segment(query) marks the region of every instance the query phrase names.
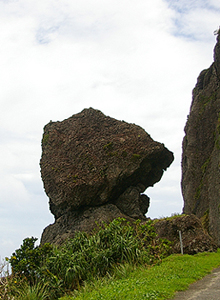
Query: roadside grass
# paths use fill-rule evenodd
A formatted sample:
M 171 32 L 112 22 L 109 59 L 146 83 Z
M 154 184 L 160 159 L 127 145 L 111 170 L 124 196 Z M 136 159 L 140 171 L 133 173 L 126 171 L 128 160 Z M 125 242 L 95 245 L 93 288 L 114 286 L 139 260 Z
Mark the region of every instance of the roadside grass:
M 71 296 L 65 296 L 60 298 L 60 300 L 111 300 L 122 299 L 131 300 L 136 299 L 140 300 L 145 299 L 159 300 L 172 299 L 174 296 L 176 291 L 186 290 L 190 284 L 202 278 L 209 273 L 216 267 L 220 266 L 220 249 L 218 249 L 217 253 L 210 253 L 206 252 L 197 254 L 193 256 L 187 255 L 172 255 L 164 259 L 161 264 L 149 268 L 137 267 L 133 269 L 128 265 L 118 269 L 114 276 L 88 283 L 79 291 L 75 291 Z

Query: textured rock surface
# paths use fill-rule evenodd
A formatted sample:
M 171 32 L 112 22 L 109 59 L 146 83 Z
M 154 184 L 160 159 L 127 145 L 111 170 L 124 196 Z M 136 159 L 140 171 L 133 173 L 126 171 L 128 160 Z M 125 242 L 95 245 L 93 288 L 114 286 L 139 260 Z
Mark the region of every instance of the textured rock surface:
M 205 232 L 201 222 L 195 215 L 184 215 L 176 217 L 158 220 L 155 224 L 156 231 L 160 238 L 165 238 L 169 240 L 173 243 L 172 247 L 173 253 L 181 253 L 179 234 L 179 231 L 181 231 L 182 240 L 183 246 L 183 250 L 184 254 L 195 254 L 201 252 L 207 251 L 212 252 L 217 250 L 217 245 L 211 237 Z
M 42 236 L 42 242 L 58 242 L 71 235 L 77 230 L 90 231 L 97 221 L 107 221 L 119 216 L 134 219 L 144 219 L 149 206 L 149 198 L 142 194 L 148 186 L 152 186 L 161 179 L 163 172 L 173 161 L 173 154 L 160 143 L 156 142 L 139 126 L 105 116 L 102 112 L 89 108 L 61 122 L 51 122 L 45 126 L 42 141 L 41 173 L 46 193 L 49 197 L 50 209 L 55 217 L 55 223 L 46 228 Z
M 220 87 L 220 37 L 218 36 L 216 45 L 214 51 L 214 63 L 207 70 L 203 70 L 199 76 L 196 86 L 193 91 L 193 98 L 188 119 L 185 128 L 185 136 L 183 142 L 182 167 L 182 191 L 184 199 L 184 207 L 183 212 L 188 214 L 192 213 L 199 217 L 206 218 L 207 228 L 220 247 Z

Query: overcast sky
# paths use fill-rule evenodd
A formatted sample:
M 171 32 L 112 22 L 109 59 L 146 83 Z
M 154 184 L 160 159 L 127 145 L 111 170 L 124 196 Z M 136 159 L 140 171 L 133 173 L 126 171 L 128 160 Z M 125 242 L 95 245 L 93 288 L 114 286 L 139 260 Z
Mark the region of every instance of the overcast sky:
M 174 152 L 175 161 L 164 174 L 161 182 L 145 191 L 151 199 L 151 205 L 148 216 L 152 218 L 166 216 L 176 212 L 181 213 L 183 205 L 180 186 L 181 176 L 181 151 L 184 128 L 192 98 L 192 90 L 201 71 L 210 66 L 213 60 L 213 50 L 216 40 L 213 32 L 220 26 L 220 0 L 179 0 L 105 0 L 0 0 L 0 77 L 1 81 L 0 96 L 1 105 L 0 120 L 0 257 L 10 256 L 15 249 L 19 248 L 24 238 L 33 236 L 40 238 L 43 229 L 55 220 L 49 210 L 48 199 L 44 192 L 40 174 L 41 140 L 44 126 L 50 121 L 61 121 L 86 108 L 93 107 L 112 117 L 142 126 L 155 140 L 164 143 L 167 148 Z

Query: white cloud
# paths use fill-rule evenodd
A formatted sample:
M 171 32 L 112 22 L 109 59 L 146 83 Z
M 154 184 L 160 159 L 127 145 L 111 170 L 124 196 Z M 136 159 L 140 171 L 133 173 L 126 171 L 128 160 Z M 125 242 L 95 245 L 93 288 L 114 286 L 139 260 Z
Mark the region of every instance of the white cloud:
M 212 63 L 213 49 L 215 42 L 213 31 L 219 27 L 218 21 L 220 14 L 218 1 L 156 1 L 132 0 L 112 1 L 66 0 L 40 0 L 36 1 L 18 0 L 18 1 L 0 1 L 0 30 L 1 46 L 0 50 L 1 102 L 0 146 L 1 153 L 0 162 L 0 211 L 2 215 L 0 225 L 0 256 L 9 255 L 19 246 L 25 237 L 35 235 L 39 238 L 44 227 L 53 221 L 53 216 L 49 213 L 48 200 L 44 193 L 40 176 L 39 163 L 41 152 L 41 138 L 44 125 L 50 121 L 63 120 L 87 107 L 94 107 L 115 118 L 140 125 L 156 140 L 164 143 L 175 154 L 175 161 L 165 173 L 163 179 L 152 188 L 145 192 L 151 196 L 150 217 L 156 217 L 182 211 L 182 200 L 180 186 L 181 171 L 180 167 L 182 138 L 184 134 L 183 130 L 191 101 L 191 92 L 201 70 L 208 67 Z
M 202 0 L 190 1 L 190 2 L 186 0 L 182 1 L 177 1 L 165 0 L 169 5 L 170 8 L 176 12 L 173 19 L 174 26 L 172 30 L 175 35 L 183 38 L 196 40 L 211 41 L 211 37 L 210 33 L 214 32 L 219 26 L 219 21 L 220 5 L 215 1 Z

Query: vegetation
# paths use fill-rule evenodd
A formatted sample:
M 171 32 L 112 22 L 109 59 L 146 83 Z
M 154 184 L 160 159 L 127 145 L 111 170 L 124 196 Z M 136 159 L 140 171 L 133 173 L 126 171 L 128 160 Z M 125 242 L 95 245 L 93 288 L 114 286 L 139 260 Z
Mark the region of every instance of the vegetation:
M 74 238 L 69 240 L 63 245 L 59 247 L 53 247 L 49 244 L 35 247 L 36 238 L 28 238 L 24 240 L 22 246 L 14 252 L 9 260 L 12 268 L 12 275 L 7 277 L 7 282 L 0 286 L 2 296 L 4 288 L 4 299 L 23 299 L 20 295 L 25 289 L 27 293 L 38 294 L 38 300 L 40 293 L 47 299 L 56 299 L 64 294 L 76 289 L 80 290 L 86 281 L 92 281 L 96 278 L 101 278 L 106 275 L 113 276 L 115 270 L 124 264 L 129 264 L 133 266 L 141 265 L 146 266 L 156 263 L 168 255 L 170 250 L 169 241 L 158 239 L 151 220 L 142 225 L 139 221 L 131 225 L 123 219 L 119 218 L 108 224 L 104 224 L 100 227 L 91 235 L 80 232 L 76 234 Z M 46 295 L 47 293 L 51 296 Z
M 169 299 L 174 296 L 176 291 L 185 290 L 190 284 L 206 275 L 214 268 L 220 266 L 220 250 L 216 253 L 201 253 L 193 256 L 187 255 L 172 255 L 164 259 L 162 263 L 153 267 L 149 268 L 138 267 L 134 270 L 124 274 L 123 269 L 122 270 L 122 275 L 118 277 L 117 273 L 113 278 L 102 280 L 100 280 L 85 286 L 81 291 L 77 291 L 71 296 L 66 296 L 59 299 L 62 300 L 97 300 L 101 299 L 110 300 L 124 300 L 122 299 L 131 300 L 136 299 L 140 300 L 145 299 L 158 300 Z
M 204 229 L 208 234 L 209 232 L 209 210 L 208 208 L 200 219 L 202 223 L 202 225 Z
M 42 145 L 46 146 L 48 144 L 49 138 L 49 134 L 47 133 L 48 134 L 44 133 L 42 141 Z
M 91 234 L 79 233 L 60 247 L 55 247 L 49 244 L 35 247 L 36 238 L 26 238 L 20 248 L 16 250 L 8 260 L 12 269 L 12 274 L 4 273 L 2 268 L 0 280 L 0 300 L 51 300 L 58 299 L 63 300 L 82 299 L 86 300 L 111 299 L 167 299 L 173 296 L 176 290 L 186 289 L 189 284 L 202 277 L 220 264 L 220 253 L 205 253 L 193 256 L 185 255 L 172 255 L 168 257 L 170 250 L 170 242 L 158 239 L 151 220 L 143 224 L 139 221 L 134 224 L 130 224 L 120 217 L 109 224 L 104 224 Z
M 181 217 L 185 216 L 185 214 L 173 213 L 172 213 L 170 217 L 165 217 L 161 216 L 159 219 L 155 219 L 153 220 L 153 224 L 161 220 L 171 220 Z

